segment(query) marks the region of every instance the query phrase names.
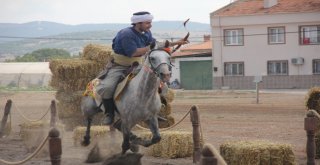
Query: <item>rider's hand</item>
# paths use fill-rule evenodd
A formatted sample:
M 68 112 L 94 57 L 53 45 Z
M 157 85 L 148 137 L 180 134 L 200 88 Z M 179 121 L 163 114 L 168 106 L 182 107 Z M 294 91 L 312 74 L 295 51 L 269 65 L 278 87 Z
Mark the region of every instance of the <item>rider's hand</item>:
M 189 41 L 187 40 L 181 39 L 177 41 L 176 40 L 177 45 L 184 45 L 189 43 Z
M 180 40 L 173 42 L 170 43 L 170 46 L 180 45 L 184 45 L 189 43 L 189 41 L 188 40 L 180 39 Z

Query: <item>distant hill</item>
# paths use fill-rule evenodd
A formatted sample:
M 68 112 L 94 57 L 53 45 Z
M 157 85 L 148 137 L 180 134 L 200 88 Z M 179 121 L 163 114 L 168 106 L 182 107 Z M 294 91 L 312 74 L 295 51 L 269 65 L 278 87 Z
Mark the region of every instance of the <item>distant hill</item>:
M 72 54 L 76 54 L 82 51 L 83 47 L 88 44 L 91 43 L 110 44 L 117 31 L 125 27 L 132 26 L 129 24 L 92 24 L 70 25 L 63 24 L 52 22 L 40 21 L 42 22 L 32 22 L 20 24 L 4 23 L 0 23 L 0 59 L 9 57 L 20 56 L 38 49 L 45 48 L 60 48 L 65 49 Z M 170 40 L 171 38 L 176 39 L 182 37 L 187 33 L 183 26 L 183 21 L 159 21 L 153 23 L 152 31 L 155 38 L 160 39 L 166 39 Z M 187 30 L 191 32 L 190 39 L 193 42 L 198 42 L 202 40 L 204 34 L 210 34 L 210 25 L 196 22 L 189 22 L 187 25 Z
M 8 41 L 12 41 L 19 40 L 19 38 L 13 38 L 16 37 L 36 37 L 49 36 L 61 34 L 66 33 L 83 32 L 92 31 L 100 31 L 107 30 L 116 31 L 120 29 L 131 25 L 129 24 L 114 23 L 98 24 L 90 24 L 70 25 L 52 22 L 42 21 L 34 21 L 36 22 L 31 22 L 19 24 L 11 23 L 0 23 L 0 43 Z M 160 21 L 156 22 L 153 22 L 153 30 L 158 31 L 174 30 L 181 26 L 183 22 L 179 21 Z M 189 22 L 187 26 L 190 31 L 210 31 L 210 27 L 209 24 L 199 23 L 193 22 Z

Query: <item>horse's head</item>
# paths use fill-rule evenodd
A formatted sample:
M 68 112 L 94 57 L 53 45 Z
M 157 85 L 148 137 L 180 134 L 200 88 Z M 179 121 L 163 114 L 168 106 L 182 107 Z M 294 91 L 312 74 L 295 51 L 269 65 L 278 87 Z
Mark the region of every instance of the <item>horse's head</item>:
M 171 75 L 172 65 L 170 59 L 170 54 L 164 49 L 155 49 L 148 53 L 146 60 L 148 60 L 149 66 L 154 73 L 164 82 L 169 82 Z

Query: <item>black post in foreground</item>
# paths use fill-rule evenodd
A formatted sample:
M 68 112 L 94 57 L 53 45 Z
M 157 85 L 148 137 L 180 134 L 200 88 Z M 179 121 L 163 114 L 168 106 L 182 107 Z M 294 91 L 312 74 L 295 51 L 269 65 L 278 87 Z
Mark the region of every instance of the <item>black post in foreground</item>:
M 61 138 L 59 136 L 60 134 L 58 129 L 54 128 L 52 128 L 49 133 L 49 148 L 51 164 L 54 165 L 61 165 L 62 145 L 61 142 Z
M 7 102 L 5 106 L 4 114 L 1 122 L 0 133 L 0 139 L 4 134 L 7 122 L 8 116 L 10 113 L 10 112 L 12 105 L 12 100 L 8 99 L 10 100 L 7 100 Z

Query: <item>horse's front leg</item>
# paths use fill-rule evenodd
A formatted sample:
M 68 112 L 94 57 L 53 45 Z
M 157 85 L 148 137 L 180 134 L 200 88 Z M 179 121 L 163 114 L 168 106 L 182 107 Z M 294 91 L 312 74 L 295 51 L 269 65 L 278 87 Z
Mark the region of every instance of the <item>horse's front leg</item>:
M 143 139 L 139 137 L 135 138 L 132 142 L 133 144 L 137 144 L 141 145 L 145 147 L 148 147 L 154 144 L 159 142 L 161 139 L 160 132 L 159 134 L 158 122 L 157 117 L 153 117 L 152 119 L 145 121 L 147 122 L 152 133 L 152 139 L 150 140 Z
M 149 124 L 149 128 L 152 133 L 153 137 L 152 135 L 151 143 L 150 145 L 157 143 L 161 140 L 161 136 L 160 136 L 158 124 L 158 120 L 157 116 L 154 116 L 153 118 L 148 121 Z
M 128 149 L 129 151 L 130 147 L 130 130 L 124 126 L 122 124 L 122 128 L 121 130 L 123 135 L 122 150 L 122 154 L 125 154 Z
M 120 132 L 124 132 L 122 130 L 122 123 L 120 119 L 116 121 L 113 125 L 113 127 L 120 131 Z M 137 144 L 131 143 L 130 144 L 130 150 L 135 153 L 139 152 L 139 146 Z M 133 141 L 138 138 L 137 137 L 137 136 L 130 131 L 129 132 L 129 141 Z

